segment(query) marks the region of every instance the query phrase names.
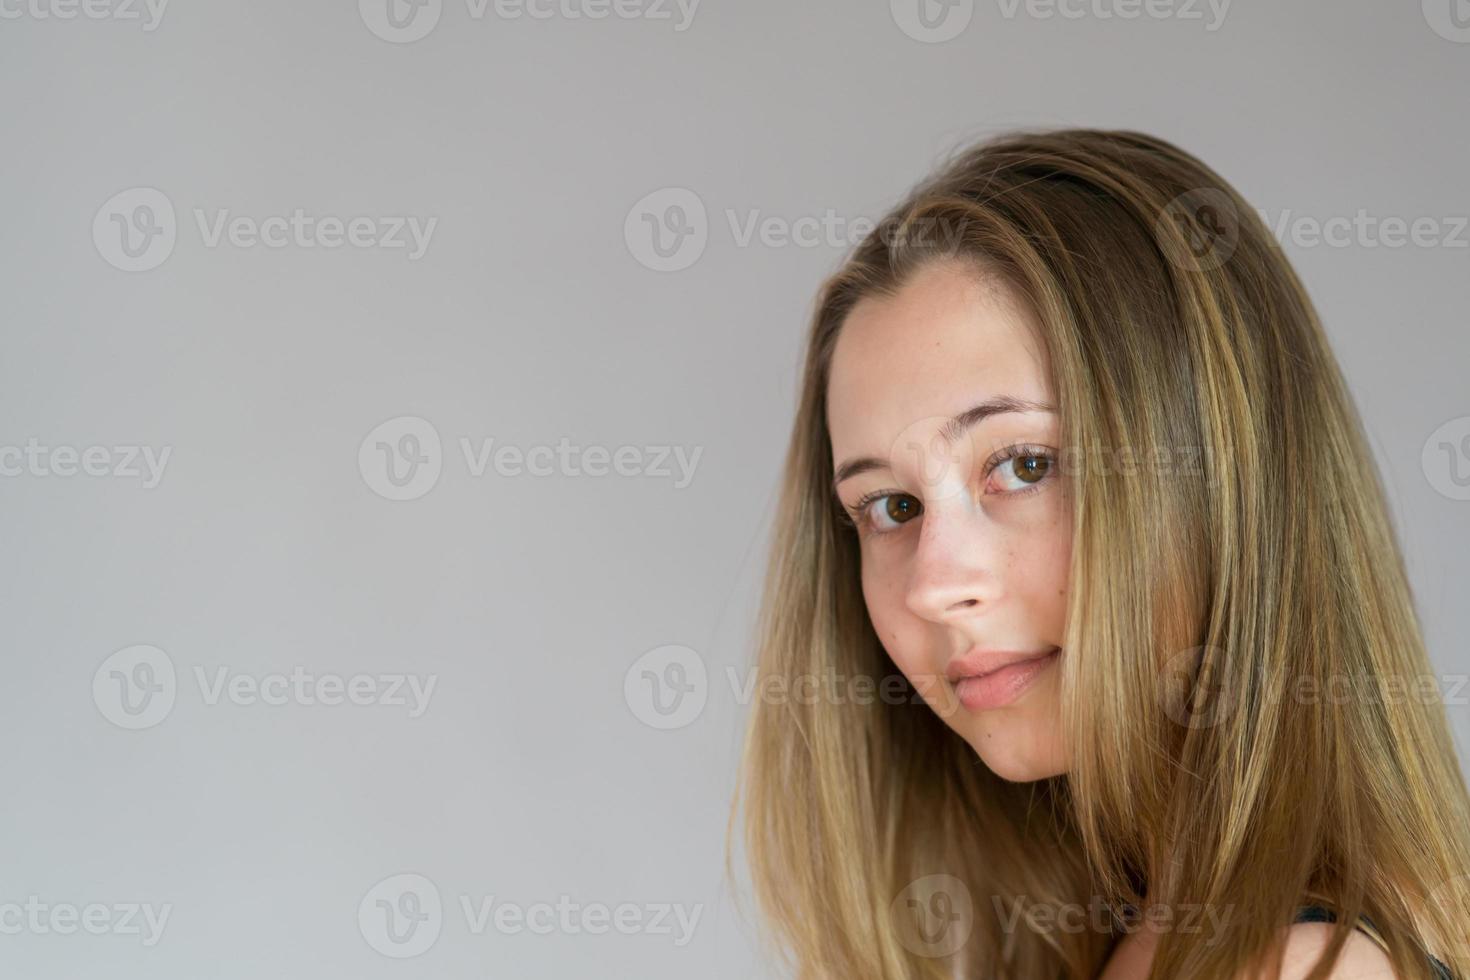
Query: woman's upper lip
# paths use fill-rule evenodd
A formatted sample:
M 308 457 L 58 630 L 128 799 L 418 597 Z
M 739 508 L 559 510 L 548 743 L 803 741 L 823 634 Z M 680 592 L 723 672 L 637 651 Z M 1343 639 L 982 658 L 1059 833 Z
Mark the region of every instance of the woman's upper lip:
M 1041 650 L 1024 651 L 1010 650 L 983 650 L 973 649 L 965 654 L 952 660 L 946 666 L 945 675 L 952 684 L 964 678 L 985 675 L 1016 663 L 1043 658 L 1057 651 L 1060 647 L 1052 646 Z

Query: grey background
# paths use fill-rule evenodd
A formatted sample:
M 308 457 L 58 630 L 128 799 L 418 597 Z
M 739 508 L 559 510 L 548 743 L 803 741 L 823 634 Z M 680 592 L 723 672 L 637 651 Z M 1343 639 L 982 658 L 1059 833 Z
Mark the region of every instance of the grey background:
M 0 478 L 4 653 L 0 903 L 168 903 L 173 910 L 155 946 L 128 934 L 0 934 L 0 973 L 39 977 L 773 977 L 721 854 L 745 706 L 724 672 L 747 670 L 755 598 L 793 400 L 798 349 L 815 288 L 848 243 L 740 245 L 727 217 L 877 216 L 948 149 L 1010 126 L 1078 124 L 1145 129 L 1196 152 L 1271 216 L 1436 218 L 1467 215 L 1469 39 L 1443 5 L 1235 0 L 1224 16 L 1111 17 L 1100 0 L 1074 18 L 977 0 L 965 30 L 943 43 L 909 37 L 888 2 L 702 2 L 685 30 L 649 17 L 509 19 L 448 0 L 427 37 L 402 44 L 375 35 L 355 3 L 170 4 L 153 31 L 138 20 L 37 17 L 34 2 L 0 21 L 4 196 L 0 445 L 172 447 L 163 479 L 23 473 Z M 1436 669 L 1465 671 L 1470 509 L 1425 444 L 1447 422 L 1452 443 L 1470 424 L 1470 250 L 1461 245 L 1284 244 L 1316 301 L 1369 427 L 1391 493 Z M 193 209 L 242 215 L 437 217 L 427 253 L 411 261 L 402 249 L 205 246 Z M 703 906 L 692 941 L 679 948 L 669 935 L 470 932 L 458 896 L 506 901 Z M 692 483 L 654 476 L 470 476 L 459 438 L 517 445 L 702 446 Z M 194 668 L 238 674 L 437 674 L 437 688 L 421 717 L 389 705 L 207 703 Z M 382 879 L 410 871 L 434 881 L 445 905 L 439 940 L 413 960 L 380 955 L 359 926 L 358 903 Z M 385 500 L 358 465 L 358 446 L 378 424 L 405 415 L 429 420 L 443 439 L 441 478 L 418 500 Z M 110 654 L 140 643 L 163 650 L 177 670 L 176 703 L 157 725 L 128 731 L 109 720 L 91 685 Z M 92 220 L 116 193 L 156 187 L 176 208 L 177 244 L 156 269 L 124 272 L 108 261 Z M 677 729 L 654 728 L 623 686 L 640 656 L 670 643 L 691 648 L 708 670 L 704 710 Z M 644 196 L 668 187 L 691 190 L 706 210 L 704 252 L 678 272 L 649 269 L 624 224 Z M 1464 691 L 1452 717 L 1462 747 L 1470 738 Z

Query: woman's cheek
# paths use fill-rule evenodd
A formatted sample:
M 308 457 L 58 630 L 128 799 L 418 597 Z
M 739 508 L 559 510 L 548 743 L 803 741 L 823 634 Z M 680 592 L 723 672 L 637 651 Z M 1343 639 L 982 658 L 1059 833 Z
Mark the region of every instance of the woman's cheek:
M 874 568 L 870 562 L 864 565 L 862 580 L 865 603 L 876 634 L 897 669 L 911 681 L 915 681 L 918 675 L 930 669 L 923 661 L 921 624 L 908 609 L 904 598 L 902 578 L 887 569 Z

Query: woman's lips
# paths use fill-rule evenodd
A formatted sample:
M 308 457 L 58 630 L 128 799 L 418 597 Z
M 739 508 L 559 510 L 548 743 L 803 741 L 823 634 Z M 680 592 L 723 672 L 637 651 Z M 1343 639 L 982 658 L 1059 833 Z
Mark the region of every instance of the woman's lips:
M 954 682 L 955 693 L 959 701 L 969 710 L 987 710 L 1006 706 L 1017 700 L 1020 696 L 1038 676 L 1056 662 L 1060 652 L 1059 647 L 1044 655 L 1010 664 L 985 674 L 963 677 Z

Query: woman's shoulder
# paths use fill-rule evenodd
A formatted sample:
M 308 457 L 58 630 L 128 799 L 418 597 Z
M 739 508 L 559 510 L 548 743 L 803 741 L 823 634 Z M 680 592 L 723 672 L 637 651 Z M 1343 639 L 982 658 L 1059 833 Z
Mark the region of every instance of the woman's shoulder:
M 1303 980 L 1309 975 L 1330 943 L 1337 916 L 1325 905 L 1310 904 L 1300 906 L 1292 923 L 1286 927 L 1280 973 L 1268 980 Z M 1364 915 L 1345 941 L 1327 980 L 1394 980 L 1395 976 L 1387 951 L 1386 942 L 1370 920 Z M 1102 975 L 1102 980 L 1141 980 L 1148 975 L 1153 956 L 1152 942 L 1131 942 L 1125 939 L 1114 953 Z M 1455 980 L 1441 962 L 1430 958 L 1439 980 Z M 1145 939 L 1146 933 L 1138 933 L 1132 939 Z M 1264 976 L 1241 980 L 1267 980 Z
M 1307 976 L 1331 941 L 1337 916 L 1331 910 L 1318 904 L 1301 907 L 1287 933 L 1280 980 L 1298 980 Z M 1328 978 L 1379 977 L 1390 980 L 1395 976 L 1381 936 L 1361 919 L 1344 944 Z
M 1293 925 L 1289 928 L 1281 976 L 1283 980 L 1292 980 L 1306 976 L 1330 941 L 1338 917 L 1330 907 L 1317 904 L 1299 906 Z M 1371 919 L 1365 915 L 1359 917 L 1354 930 L 1344 944 L 1330 977 L 1346 977 L 1355 976 L 1391 978 L 1395 976 L 1387 952 L 1387 943 Z M 1444 963 L 1431 956 L 1430 961 L 1438 980 L 1454 980 Z

